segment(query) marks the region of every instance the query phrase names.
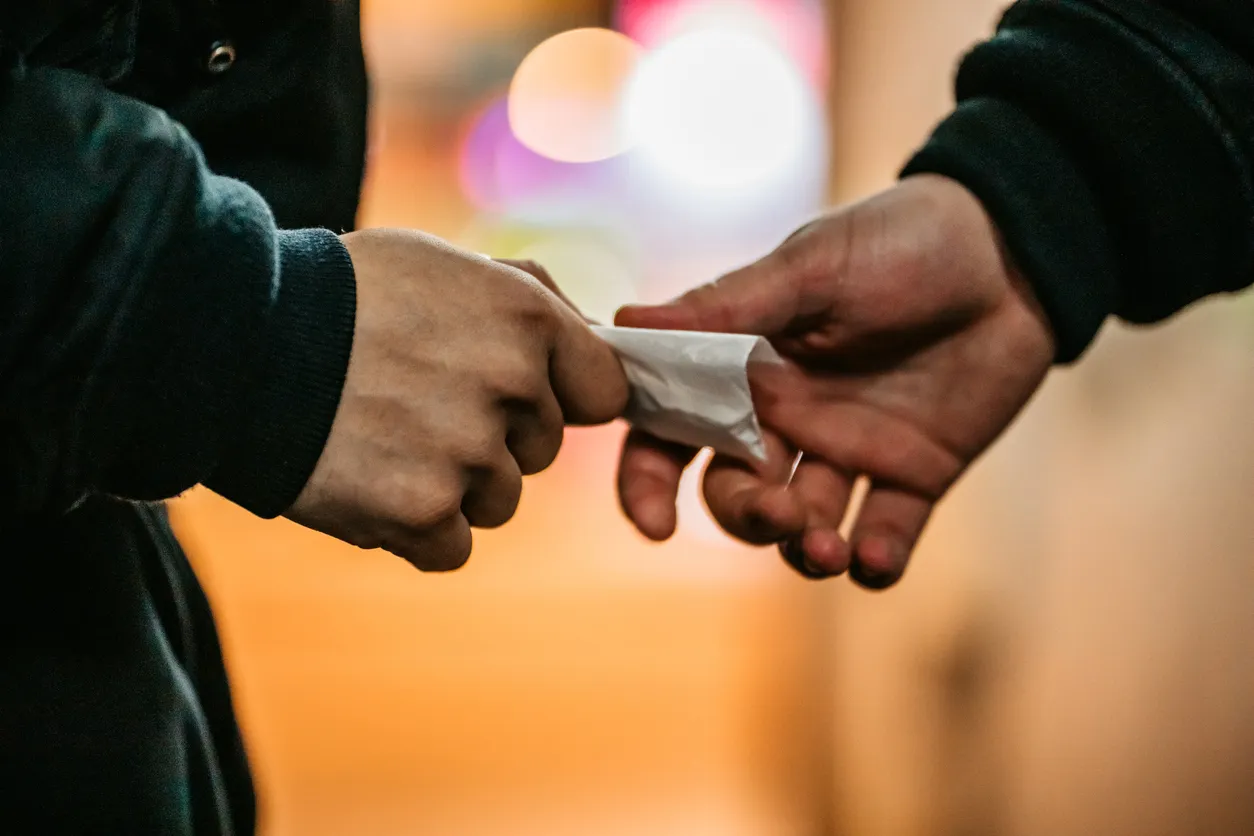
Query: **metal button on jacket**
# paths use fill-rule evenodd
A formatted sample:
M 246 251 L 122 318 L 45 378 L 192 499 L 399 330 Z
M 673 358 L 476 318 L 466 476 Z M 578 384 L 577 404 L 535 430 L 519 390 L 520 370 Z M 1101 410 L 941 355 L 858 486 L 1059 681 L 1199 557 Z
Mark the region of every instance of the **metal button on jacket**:
M 210 49 L 206 64 L 208 72 L 215 75 L 223 73 L 230 69 L 236 61 L 237 54 L 235 46 L 229 40 L 221 40 L 213 43 Z

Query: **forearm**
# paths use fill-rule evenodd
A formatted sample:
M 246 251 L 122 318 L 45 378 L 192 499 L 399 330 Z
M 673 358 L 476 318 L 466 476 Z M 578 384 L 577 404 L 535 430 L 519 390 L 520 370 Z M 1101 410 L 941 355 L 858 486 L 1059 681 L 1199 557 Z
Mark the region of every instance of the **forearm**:
M 39 69 L 8 80 L 0 105 L 0 181 L 6 189 L 0 219 L 0 495 L 6 514 L 65 505 L 95 490 L 140 499 L 163 498 L 215 476 L 263 513 L 278 513 L 312 467 L 321 443 L 307 439 L 329 428 L 351 343 L 353 298 L 351 263 L 330 233 L 284 233 L 277 230 L 266 203 L 247 185 L 208 172 L 191 137 L 162 113 L 71 73 Z M 281 421 L 268 401 L 281 383 L 294 421 L 314 429 L 262 444 L 257 420 Z M 243 462 L 273 461 L 280 472 L 245 479 Z M 286 377 L 276 370 L 307 342 L 305 362 L 292 365 Z
M 1226 2 L 1151 3 L 1128 0 L 1023 0 L 1008 11 L 996 37 L 975 49 L 962 63 L 957 84 L 959 107 L 906 168 L 905 174 L 928 171 L 958 178 L 986 204 L 1006 240 L 1008 248 L 1033 285 L 1057 333 L 1061 363 L 1076 359 L 1111 313 L 1137 323 L 1161 320 L 1204 296 L 1242 288 L 1252 279 L 1254 188 L 1250 162 L 1254 152 L 1254 16 L 1250 4 Z

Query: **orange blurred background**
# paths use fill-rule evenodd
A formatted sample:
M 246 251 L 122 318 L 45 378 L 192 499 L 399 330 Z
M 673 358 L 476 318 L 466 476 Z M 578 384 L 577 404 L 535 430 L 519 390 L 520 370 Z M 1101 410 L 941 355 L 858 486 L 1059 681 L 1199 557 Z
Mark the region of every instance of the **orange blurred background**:
M 261 795 L 266 836 L 341 834 L 797 836 L 980 836 L 984 834 L 1233 834 L 1254 832 L 1254 659 L 1244 644 L 1253 633 L 1254 441 L 1246 420 L 1254 403 L 1254 348 L 1244 304 L 1207 305 L 1149 336 L 1110 329 L 1081 369 L 1055 376 L 1033 408 L 943 507 L 902 587 L 882 595 L 796 579 L 773 554 L 732 545 L 705 518 L 691 482 L 683 490 L 680 536 L 666 546 L 647 546 L 619 515 L 611 487 L 621 427 L 571 431 L 556 467 L 528 482 L 518 517 L 502 530 L 478 533 L 471 564 L 451 576 L 423 576 L 386 554 L 360 552 L 282 521 L 264 523 L 201 490 L 175 503 L 174 520 L 215 605 Z M 738 0 L 460 0 L 367 0 L 363 33 L 374 80 L 371 155 L 360 224 L 417 227 L 499 257 L 535 255 L 594 314 L 633 299 L 661 299 L 761 253 L 824 204 L 881 189 L 948 106 L 951 71 L 963 48 L 989 32 L 1002 4 L 988 0 Z M 576 48 L 566 88 L 561 55 L 531 51 L 554 35 L 583 27 L 617 27 L 636 41 L 640 52 Z M 687 141 L 707 130 L 739 142 L 695 157 Z M 721 76 L 700 80 L 703 65 L 725 71 L 735 108 L 719 110 Z M 630 124 L 608 124 L 624 100 Z M 540 73 L 514 75 L 528 54 Z

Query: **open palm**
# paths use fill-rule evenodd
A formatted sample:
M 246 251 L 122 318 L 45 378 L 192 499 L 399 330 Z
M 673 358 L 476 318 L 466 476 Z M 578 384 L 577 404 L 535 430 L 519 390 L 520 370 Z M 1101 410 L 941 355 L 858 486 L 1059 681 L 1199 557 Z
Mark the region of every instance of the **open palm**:
M 755 370 L 753 388 L 772 454 L 757 468 L 715 457 L 704 478 L 704 494 L 713 517 L 732 535 L 756 544 L 779 543 L 793 566 L 814 578 L 851 571 L 866 587 L 886 587 L 899 578 L 936 501 L 1016 416 L 1043 379 L 1055 356 L 1052 334 L 1028 287 L 1006 259 L 994 226 L 974 197 L 956 182 L 923 175 L 803 227 L 768 257 L 663 306 L 624 309 L 616 321 L 627 326 L 755 333 L 767 336 L 789 363 Z M 664 540 L 675 529 L 675 496 L 680 475 L 697 452 L 633 432 L 625 446 L 618 482 L 624 511 L 645 535 Z M 868 476 L 871 485 L 847 543 L 838 533 L 857 477 Z

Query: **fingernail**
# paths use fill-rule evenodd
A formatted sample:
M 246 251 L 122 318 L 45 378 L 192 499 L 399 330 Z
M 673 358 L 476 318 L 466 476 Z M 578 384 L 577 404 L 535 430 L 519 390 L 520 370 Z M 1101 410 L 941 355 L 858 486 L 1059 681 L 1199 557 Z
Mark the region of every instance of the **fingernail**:
M 798 572 L 810 579 L 822 579 L 826 577 L 826 573 L 811 562 L 808 558 L 800 542 L 793 540 L 782 544 L 780 549 L 786 561 Z
M 849 570 L 850 577 L 859 585 L 869 590 L 878 591 L 891 586 L 895 579 L 891 574 L 868 570 L 860 564 L 855 563 Z
M 900 578 L 901 570 L 905 563 L 905 557 L 897 547 L 889 545 L 887 551 L 887 560 L 876 568 L 866 567 L 865 562 L 856 558 L 850 570 L 851 577 L 860 585 L 870 590 L 883 590 L 893 585 Z M 882 568 L 886 564 L 890 567 L 897 568 Z
M 811 559 L 809 553 L 804 549 L 803 541 L 799 541 L 796 549 L 801 559 L 802 564 L 808 572 L 812 575 L 820 577 L 826 576 L 827 573 L 817 564 Z

